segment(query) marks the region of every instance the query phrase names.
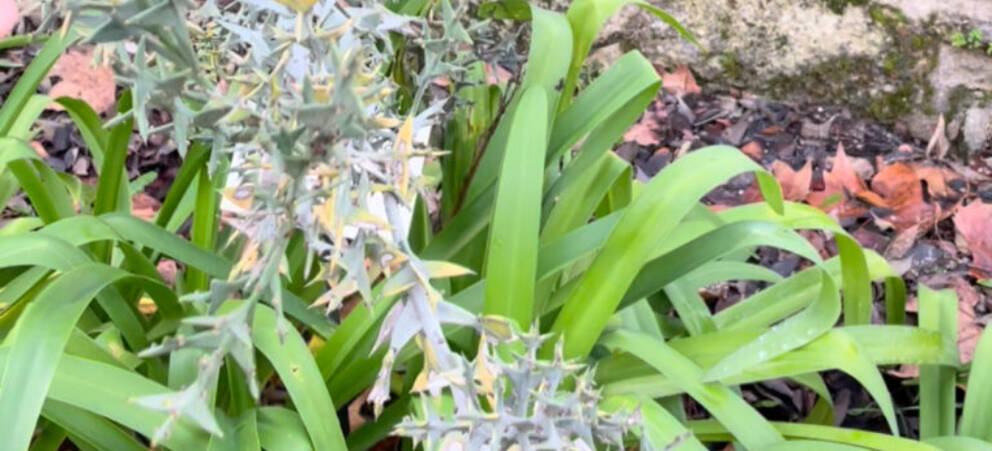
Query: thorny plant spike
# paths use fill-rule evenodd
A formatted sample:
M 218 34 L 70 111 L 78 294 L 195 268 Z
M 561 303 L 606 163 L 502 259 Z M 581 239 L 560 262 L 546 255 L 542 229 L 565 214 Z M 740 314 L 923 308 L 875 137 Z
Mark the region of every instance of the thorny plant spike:
M 483 328 L 478 353 L 472 363 L 460 356 L 456 369 L 445 375 L 421 374 L 414 384 L 412 392 L 430 396 L 419 396 L 420 406 L 419 415 L 406 418 L 396 429 L 397 433 L 425 444 L 425 449 L 511 449 L 530 450 L 595 449 L 598 443 L 622 448 L 624 434 L 640 422 L 638 411 L 607 414 L 598 411 L 600 396 L 593 383 L 593 372 L 578 364 L 565 361 L 560 340 L 553 361 L 539 360 L 537 356 L 542 344 L 550 337 L 533 330 L 523 333 L 501 328 Z M 454 412 L 446 409 L 441 401 L 446 387 L 452 396 L 463 395 L 466 405 L 460 405 L 456 400 Z M 507 359 L 501 358 L 499 348 L 506 349 L 514 345 L 523 351 Z M 562 383 L 569 379 L 574 381 L 574 391 L 559 390 Z M 645 440 L 641 449 L 655 449 Z M 499 329 L 504 333 L 492 333 Z
M 346 3 L 324 0 L 315 2 L 147 0 L 116 1 L 100 0 L 59 4 L 69 21 L 116 61 L 117 79 L 134 90 L 134 110 L 110 120 L 111 124 L 134 116 L 141 136 L 168 132 L 183 155 L 190 140 L 208 141 L 212 148 L 209 168 L 215 178 L 225 175 L 217 168 L 231 165 L 224 197 L 234 215 L 228 222 L 249 240 L 227 281 L 214 281 L 208 290 L 183 297 L 196 303 L 201 315 L 186 319 L 178 335 L 141 353 L 144 358 L 190 347 L 203 350 L 198 378 L 179 393 L 135 400 L 140 404 L 169 412 L 172 419 L 155 433 L 154 442 L 164 438 L 177 417 L 186 417 L 212 433 L 219 434 L 207 400 L 225 355 L 231 355 L 247 376 L 251 395 L 258 396 L 250 326 L 257 301 L 268 302 L 281 316 L 281 275 L 286 272 L 284 256 L 290 235 L 300 229 L 310 249 L 320 256 L 320 276 L 331 288 L 317 303 L 330 311 L 339 307 L 343 299 L 357 293 L 367 303 L 373 302 L 371 281 L 397 274 L 417 273 L 416 283 L 400 305 L 412 305 L 420 314 L 421 334 L 443 343 L 439 320 L 431 312 L 443 303 L 407 246 L 405 229 L 417 191 L 424 189 L 419 176 L 424 157 L 432 155 L 426 143 L 445 99 L 424 108 L 426 87 L 436 76 L 453 74 L 472 53 L 458 50 L 472 44 L 460 19 L 465 11 L 446 2 L 425 20 L 397 15 L 375 2 Z M 426 57 L 416 77 L 417 89 L 410 116 L 399 115 L 391 99 L 395 88 L 384 70 L 393 56 L 391 36 L 395 32 L 425 50 Z M 169 111 L 173 122 L 154 128 L 147 117 L 151 108 Z M 221 304 L 237 296 L 244 300 L 236 309 L 218 314 Z M 436 355 L 451 354 L 444 345 Z
M 535 360 L 541 337 L 521 335 L 528 352 L 507 364 L 481 353 L 476 365 L 492 376 L 478 391 L 470 364 L 449 349 L 441 325 L 456 324 L 480 330 L 508 328 L 500 318 L 478 318 L 446 300 L 430 285 L 431 274 L 406 243 L 414 197 L 426 189 L 419 175 L 425 157 L 434 156 L 427 140 L 448 99 L 432 99 L 428 87 L 440 75 L 456 82 L 466 66 L 480 59 L 494 60 L 518 72 L 522 59 L 513 47 L 516 32 L 472 20 L 465 2 L 438 1 L 422 19 L 394 14 L 375 1 L 193 0 L 93 0 L 62 3 L 50 0 L 45 5 L 61 10 L 70 23 L 114 60 L 118 80 L 133 90 L 135 108 L 110 120 L 110 125 L 134 117 L 141 137 L 168 132 L 183 156 L 191 139 L 211 143 L 209 169 L 213 177 L 227 176 L 224 194 L 229 224 L 249 239 L 227 281 L 213 281 L 208 290 L 186 295 L 183 299 L 194 303 L 200 316 L 186 318 L 177 335 L 140 353 L 143 358 L 189 348 L 201 350 L 197 379 L 177 393 L 140 398 L 135 403 L 170 415 L 153 436 L 153 443 L 162 442 L 180 416 L 219 436 L 209 399 L 225 357 L 230 355 L 246 374 L 251 395 L 259 397 L 250 327 L 257 301 L 268 302 L 281 317 L 281 276 L 286 272 L 285 253 L 291 234 L 301 230 L 310 249 L 306 268 L 319 255 L 320 275 L 330 288 L 316 303 L 330 312 L 355 293 L 372 304 L 372 281 L 402 279 L 405 287 L 382 326 L 376 345 L 389 344 L 386 356 L 369 398 L 377 415 L 389 397 L 389 378 L 396 353 L 412 341 L 424 349 L 425 365 L 416 387 L 432 396 L 426 412 L 444 396 L 452 396 L 459 425 L 408 420 L 397 433 L 432 443 L 463 433 L 472 444 L 553 446 L 557 444 L 594 446 L 596 439 L 618 444 L 630 419 L 599 417 L 588 371 L 577 378 L 579 391 L 563 397 L 556 390 L 562 379 L 578 369 L 558 359 L 549 363 Z M 391 34 L 398 34 L 424 53 L 417 72 L 412 75 L 412 99 L 400 115 L 394 85 L 383 68 L 394 62 Z M 147 115 L 152 108 L 169 112 L 173 122 L 153 127 Z M 494 410 L 483 409 L 479 403 L 480 392 L 497 402 Z M 226 300 L 243 299 L 233 310 L 218 311 Z

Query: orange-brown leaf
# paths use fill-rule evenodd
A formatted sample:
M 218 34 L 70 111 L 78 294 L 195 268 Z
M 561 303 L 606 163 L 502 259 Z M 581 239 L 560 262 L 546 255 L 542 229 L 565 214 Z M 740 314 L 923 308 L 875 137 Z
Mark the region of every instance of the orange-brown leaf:
M 959 236 L 967 245 L 972 254 L 972 265 L 971 274 L 980 279 L 987 279 L 992 278 L 992 232 L 990 228 L 992 224 L 992 204 L 987 204 L 977 200 L 959 209 L 954 217 L 954 223 Z
M 62 79 L 52 87 L 48 94 L 52 99 L 65 96 L 80 99 L 86 102 L 98 113 L 106 113 L 111 111 L 115 103 L 115 86 L 113 70 L 107 65 L 92 65 L 92 49 L 68 51 L 53 66 L 50 76 L 57 76 Z M 59 104 L 53 103 L 49 108 L 60 111 L 64 109 Z
M 132 197 L 132 215 L 149 222 L 153 221 L 160 207 L 160 202 L 156 199 L 143 192 L 139 192 Z
M 741 147 L 740 150 L 747 155 L 756 161 L 761 161 L 763 156 L 763 150 L 761 146 L 757 141 L 751 141 Z
M 772 171 L 775 177 L 779 182 L 782 188 L 784 199 L 792 201 L 802 201 L 809 195 L 812 178 L 812 167 L 811 162 L 807 162 L 800 170 L 796 171 L 786 163 L 777 159 L 772 165 Z
M 833 166 L 829 172 L 824 173 L 824 190 L 810 193 L 806 200 L 812 205 L 823 208 L 827 211 L 838 210 L 838 214 L 843 217 L 857 217 L 862 215 L 867 211 L 855 202 L 851 202 L 854 196 L 866 190 L 866 186 L 847 156 L 842 145 L 838 144 L 837 154 L 833 161 Z M 824 208 L 824 203 L 835 195 L 841 196 L 841 201 Z
M 0 0 L 0 38 L 4 38 L 10 35 L 20 19 L 20 14 L 16 0 Z
M 881 169 L 871 181 L 872 190 L 884 200 L 884 207 L 888 209 L 890 213 L 882 216 L 880 220 L 898 231 L 903 231 L 919 225 L 933 224 L 935 217 L 935 207 L 925 202 L 923 195 L 922 184 L 919 177 L 912 167 L 903 163 L 895 163 Z
M 680 65 L 673 71 L 662 74 L 662 81 L 663 89 L 677 96 L 683 96 L 687 94 L 699 94 L 702 92 L 700 87 L 696 82 L 694 77 L 688 67 L 684 65 Z

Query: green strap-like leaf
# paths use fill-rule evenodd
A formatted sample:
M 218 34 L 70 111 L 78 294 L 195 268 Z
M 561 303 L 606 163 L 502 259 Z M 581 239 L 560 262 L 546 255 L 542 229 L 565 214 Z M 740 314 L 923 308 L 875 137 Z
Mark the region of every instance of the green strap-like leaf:
M 992 441 L 992 411 L 989 407 L 992 403 L 992 386 L 989 382 L 992 378 L 992 328 L 986 327 L 975 349 L 974 359 L 971 365 L 964 404 L 960 420 L 959 434 L 987 441 Z
M 608 398 L 601 402 L 599 408 L 608 412 L 615 411 L 628 411 L 639 410 L 643 424 L 643 432 L 655 449 L 665 449 L 689 451 L 703 451 L 707 449 L 685 427 L 679 420 L 652 399 L 643 397 L 619 396 Z M 635 434 L 641 434 L 641 431 L 634 430 Z
M 671 281 L 675 280 L 703 265 L 739 250 L 762 246 L 771 246 L 794 253 L 818 264 L 822 263 L 818 253 L 804 238 L 788 228 L 773 223 L 749 221 L 742 221 L 728 224 L 704 234 L 681 246 L 668 252 L 644 265 L 633 282 L 624 297 L 624 302 L 630 302 L 654 293 Z
M 60 401 L 52 400 L 47 400 L 43 406 L 42 415 L 49 420 L 66 430 L 71 440 L 78 446 L 88 445 L 95 449 L 104 450 L 139 451 L 148 449 L 136 441 L 132 436 L 111 422 L 85 410 Z
M 344 438 L 337 419 L 336 410 L 315 362 L 308 349 L 306 343 L 293 326 L 287 323 L 283 329 L 288 330 L 283 340 L 276 334 L 276 321 L 287 321 L 277 317 L 274 312 L 266 306 L 257 305 L 252 330 L 252 335 L 255 345 L 276 370 L 304 424 L 315 449 L 322 450 L 341 450 L 346 449 Z
M 916 441 L 879 433 L 860 430 L 818 425 L 780 422 L 772 422 L 773 427 L 790 439 L 796 439 L 819 440 L 861 447 L 874 450 L 889 451 L 938 451 L 935 447 Z M 689 428 L 702 440 L 706 442 L 724 442 L 733 438 L 730 431 L 718 422 L 711 420 L 702 420 L 688 422 Z
M 715 146 L 699 150 L 677 160 L 656 176 L 645 189 L 626 209 L 601 250 L 565 303 L 551 330 L 564 336 L 566 357 L 575 358 L 587 355 L 612 314 L 620 303 L 639 270 L 649 261 L 656 246 L 665 239 L 668 235 L 705 194 L 734 175 L 750 171 L 757 171 L 758 177 L 771 177 L 766 172 L 738 151 L 728 147 Z M 780 191 L 777 199 L 768 199 L 771 204 L 781 204 Z M 765 193 L 773 198 L 777 193 Z M 550 347 L 544 351 L 550 353 Z
M 682 389 L 707 409 L 710 414 L 731 431 L 735 439 L 741 442 L 747 449 L 763 449 L 782 440 L 782 436 L 755 410 L 745 401 L 729 388 L 720 384 L 708 384 L 702 382 L 702 370 L 691 361 L 660 340 L 653 339 L 646 335 L 627 331 L 618 331 L 604 337 L 603 343 L 610 347 L 631 353 L 667 376 Z
M 77 34 L 71 29 L 64 35 L 57 33 L 49 37 L 41 50 L 34 58 L 31 63 L 24 71 L 17 83 L 0 106 L 0 137 L 6 136 L 22 110 L 29 100 L 35 93 L 39 85 L 51 68 L 67 47 L 77 40 Z
M 836 286 L 830 277 L 824 273 L 820 283 L 820 292 L 816 300 L 810 306 L 794 316 L 787 319 L 759 336 L 753 341 L 747 343 L 709 369 L 705 376 L 705 380 L 710 381 L 720 380 L 739 373 L 749 368 L 807 344 L 826 332 L 836 323 L 840 313 L 840 301 Z
M 986 451 L 992 449 L 992 443 L 971 437 L 963 436 L 943 436 L 941 437 L 933 437 L 928 439 L 924 439 L 923 442 L 944 451 Z
M 128 214 L 110 213 L 99 217 L 124 238 L 131 241 L 156 250 L 190 266 L 198 269 L 213 277 L 224 278 L 228 276 L 231 267 L 231 263 L 212 252 L 203 249 L 172 234 L 153 224 L 143 221 Z
M 291 410 L 281 407 L 263 407 L 258 410 L 258 420 L 259 436 L 262 447 L 269 451 L 308 451 L 314 449 L 307 438 L 306 430 L 298 414 Z
M 500 173 L 487 250 L 485 275 L 487 280 L 484 310 L 486 314 L 499 315 L 515 320 L 520 328 L 528 328 L 532 320 L 540 220 L 540 209 L 542 189 L 544 144 L 546 137 L 546 96 L 540 88 L 529 88 L 522 94 L 518 111 L 514 116 Z
M 3 342 L 3 346 L 10 348 L 8 365 L 0 382 L 0 434 L 16 450 L 27 446 L 60 357 L 73 328 L 92 298 L 112 283 L 127 279 L 140 283 L 155 298 L 176 297 L 171 290 L 150 280 L 133 276 L 124 271 L 101 264 L 92 263 L 78 266 L 64 273 L 39 293 L 36 299 L 27 307 L 12 331 Z
M 570 97 L 574 91 L 582 67 L 591 48 L 593 42 L 606 21 L 625 5 L 632 3 L 643 8 L 674 28 L 684 37 L 692 42 L 696 41 L 689 32 L 670 16 L 659 9 L 642 1 L 620 0 L 577 0 L 571 4 L 567 12 L 567 16 L 575 35 L 571 63 L 564 85 L 561 110 L 570 103 Z
M 956 366 L 922 365 L 920 369 L 919 383 L 920 397 L 919 406 L 920 438 L 923 439 L 954 434 L 956 414 Z M 934 291 L 921 284 L 919 290 L 919 328 L 937 332 L 957 342 L 958 330 L 957 319 L 958 313 L 957 298 L 952 290 Z

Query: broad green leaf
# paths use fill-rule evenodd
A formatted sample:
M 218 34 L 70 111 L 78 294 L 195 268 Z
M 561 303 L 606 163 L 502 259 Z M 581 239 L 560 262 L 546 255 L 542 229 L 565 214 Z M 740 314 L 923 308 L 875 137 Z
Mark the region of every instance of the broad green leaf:
M 298 414 L 294 411 L 281 407 L 263 407 L 258 410 L 258 424 L 260 441 L 263 448 L 269 451 L 308 451 L 313 449 L 304 426 Z
M 935 447 L 912 440 L 879 433 L 860 430 L 818 425 L 780 422 L 771 422 L 772 426 L 788 439 L 797 439 L 818 440 L 861 447 L 874 450 L 891 451 L 937 451 Z M 689 429 L 704 442 L 724 442 L 734 438 L 722 424 L 712 420 L 700 420 L 688 422 Z
M 204 143 L 198 141 L 191 146 L 166 196 L 156 216 L 155 223 L 161 227 L 167 227 L 172 219 L 184 197 L 192 197 L 195 190 L 195 183 L 200 169 L 204 167 L 210 155 L 210 147 Z
M 919 404 L 920 438 L 923 439 L 954 434 L 956 414 L 956 366 L 921 365 L 919 379 L 920 400 Z M 957 342 L 958 328 L 957 319 L 958 313 L 957 298 L 952 290 L 934 291 L 921 284 L 919 288 L 919 328 L 937 332 Z
M 992 443 L 971 437 L 963 436 L 943 436 L 939 437 L 933 437 L 921 440 L 925 443 L 944 451 L 984 451 L 992 449 Z
M 734 148 L 716 146 L 699 150 L 677 160 L 661 172 L 649 183 L 644 192 L 627 207 L 603 247 L 568 298 L 552 328 L 553 332 L 563 335 L 565 342 L 565 356 L 574 358 L 587 355 L 609 318 L 616 309 L 641 267 L 647 263 L 657 243 L 664 241 L 666 237 L 705 194 L 734 175 L 749 171 L 757 171 L 758 177 L 771 177 L 758 166 Z M 691 176 L 702 169 L 706 171 L 703 176 Z M 780 191 L 778 200 L 769 200 L 774 204 L 781 204 Z
M 643 432 L 635 429 L 634 433 L 639 435 L 644 433 L 655 449 L 680 450 L 684 451 L 695 450 L 702 451 L 706 449 L 685 427 L 680 421 L 651 398 L 620 396 L 608 398 L 601 402 L 599 408 L 608 412 L 621 411 L 631 412 L 637 409 L 640 413 L 643 424 Z
M 754 409 L 728 387 L 718 384 L 707 384 L 702 382 L 702 370 L 690 360 L 674 350 L 661 340 L 656 340 L 647 335 L 626 331 L 616 331 L 604 337 L 603 342 L 606 346 L 633 354 L 667 376 L 690 396 L 706 408 L 709 413 L 728 428 L 733 434 L 735 439 L 739 441 L 748 449 L 760 449 L 782 441 L 782 436 Z
M 78 38 L 76 33 L 72 29 L 66 34 L 56 34 L 49 37 L 40 51 L 25 70 L 16 84 L 0 106 L 0 137 L 6 136 L 30 99 L 35 93 L 38 86 L 54 64 L 68 46 L 72 45 Z
M 7 369 L 0 380 L 0 434 L 16 449 L 27 446 L 60 357 L 73 328 L 92 298 L 109 285 L 116 282 L 129 279 L 141 284 L 154 298 L 175 297 L 171 290 L 150 280 L 132 276 L 128 273 L 105 265 L 91 263 L 78 266 L 61 275 L 38 294 L 37 298 L 27 307 L 12 331 L 4 340 L 3 347 L 8 347 L 10 351 Z
M 111 422 L 85 410 L 60 401 L 49 400 L 43 406 L 42 415 L 68 432 L 69 436 L 77 446 L 87 445 L 100 450 L 128 450 L 139 451 L 148 449 L 136 441 L 132 436 Z
M 639 272 L 624 297 L 624 302 L 630 302 L 649 295 L 659 290 L 671 281 L 675 280 L 706 264 L 739 250 L 762 246 L 771 246 L 794 253 L 818 264 L 822 263 L 818 253 L 808 242 L 794 231 L 773 223 L 745 221 L 728 224 L 705 234 L 648 262 Z
M 487 280 L 484 313 L 513 318 L 521 328 L 529 328 L 532 318 L 540 222 L 541 184 L 543 169 L 544 142 L 546 138 L 546 121 L 544 112 L 547 108 L 546 98 L 540 88 L 530 88 L 523 93 L 519 105 L 520 110 L 514 115 L 498 182 L 496 198 L 488 243 L 485 274 Z
M 315 362 L 307 347 L 306 343 L 293 326 L 287 323 L 283 329 L 288 331 L 283 340 L 276 333 L 276 321 L 287 321 L 282 318 L 277 318 L 274 312 L 266 306 L 258 305 L 255 309 L 255 316 L 252 329 L 252 336 L 254 344 L 276 370 L 304 424 L 315 449 L 322 450 L 342 450 L 346 448 L 344 437 L 337 420 L 336 410 Z
M 527 64 L 523 81 L 516 94 L 510 102 L 502 119 L 497 126 L 482 155 L 475 173 L 468 188 L 464 201 L 466 207 L 478 201 L 480 196 L 494 185 L 498 176 L 514 116 L 518 112 L 522 93 L 529 88 L 543 88 L 547 99 L 546 107 L 549 111 L 546 120 L 554 120 L 553 109 L 561 92 L 556 88 L 563 79 L 568 69 L 570 54 L 561 51 L 561 45 L 570 46 L 571 34 L 568 23 L 563 15 L 532 6 L 531 38 Z M 482 221 L 489 219 L 487 215 Z
M 133 372 L 124 370 L 117 367 L 65 354 L 60 360 L 47 398 L 68 404 L 107 418 L 147 437 L 151 437 L 156 429 L 167 420 L 168 414 L 147 409 L 134 404 L 132 400 L 145 396 L 167 392 L 168 388 L 156 383 Z M 175 423 L 171 433 L 160 443 L 167 448 L 178 450 L 197 449 L 207 442 L 207 433 L 183 419 Z M 7 369 L 9 348 L 0 348 L 0 368 Z
M 621 7 L 630 3 L 636 4 L 657 17 L 672 27 L 688 40 L 695 42 L 691 34 L 674 19 L 666 13 L 646 2 L 626 0 L 577 0 L 571 4 L 567 12 L 567 17 L 575 35 L 571 63 L 563 89 L 564 94 L 560 110 L 570 103 L 570 97 L 574 91 L 581 69 L 590 50 L 593 42 L 606 21 L 618 11 Z
M 830 277 L 825 272 L 820 281 L 820 292 L 816 300 L 808 308 L 776 325 L 752 341 L 745 344 L 708 370 L 704 380 L 711 381 L 723 379 L 809 343 L 832 328 L 840 314 L 840 303 L 836 286 Z
M 798 451 L 802 450 L 815 451 L 857 451 L 864 450 L 864 448 L 856 446 L 823 441 L 805 440 L 793 440 L 771 446 L 765 449 L 772 451 Z
M 960 435 L 992 442 L 992 411 L 989 407 L 992 403 L 992 384 L 987 383 L 992 377 L 992 328 L 986 327 L 976 347 L 969 375 L 965 399 L 960 421 L 959 431 Z

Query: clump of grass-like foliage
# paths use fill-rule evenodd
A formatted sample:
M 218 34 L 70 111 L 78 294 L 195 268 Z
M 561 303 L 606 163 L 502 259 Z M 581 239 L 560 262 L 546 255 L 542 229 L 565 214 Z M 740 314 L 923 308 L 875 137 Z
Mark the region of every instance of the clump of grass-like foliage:
M 24 194 L 35 214 L 6 221 L 0 232 L 0 449 L 53 448 L 67 440 L 81 449 L 215 449 L 320 450 L 367 449 L 391 434 L 428 449 L 587 449 L 638 445 L 639 449 L 706 449 L 704 443 L 731 441 L 745 449 L 949 449 L 990 447 L 992 390 L 981 383 L 992 371 L 992 338 L 985 334 L 966 372 L 956 353 L 956 301 L 950 292 L 919 288 L 919 326 L 905 325 L 905 286 L 881 257 L 862 248 L 829 217 L 812 207 L 784 202 L 775 178 L 735 149 L 718 145 L 681 156 L 645 185 L 610 150 L 651 102 L 661 84 L 645 57 L 632 51 L 587 84 L 579 75 L 604 21 L 631 2 L 693 39 L 673 18 L 644 2 L 621 0 L 577 0 L 567 5 L 522 2 L 266 0 L 96 0 L 82 2 L 46 2 L 45 43 L 0 108 L 0 201 Z M 104 121 L 79 99 L 53 99 L 64 106 L 100 170 L 95 194 L 47 166 L 27 144 L 37 132 L 32 124 L 52 100 L 35 90 L 68 45 L 90 43 L 114 61 L 118 81 L 126 88 L 114 117 Z M 143 137 L 166 133 L 184 160 L 153 222 L 130 215 L 131 192 L 124 165 L 133 131 Z M 846 372 L 872 396 L 892 435 L 835 428 L 832 397 L 820 374 L 831 369 Z M 815 393 L 818 405 L 804 423 L 770 422 L 741 396 L 738 386 L 781 378 Z M 903 363 L 920 364 L 919 440 L 906 439 L 880 368 Z M 699 202 L 709 191 L 742 172 L 755 174 L 766 201 L 714 213 Z M 767 288 L 714 315 L 698 293 L 699 288 L 725 280 L 764 280 Z M 809 267 L 785 278 L 749 261 L 758 246 L 776 247 L 807 259 Z M 374 418 L 358 429 L 342 428 L 339 417 L 356 398 L 370 401 Z M 832 234 L 840 253 L 826 261 L 797 231 L 814 228 Z M 887 324 L 871 324 L 874 283 L 884 291 Z M 155 266 L 166 256 L 181 264 L 174 284 L 165 283 Z M 685 420 L 685 395 L 706 409 L 711 420 Z M 956 409 L 956 383 L 967 372 L 964 409 Z M 168 111 L 171 123 L 152 125 L 151 110 Z

